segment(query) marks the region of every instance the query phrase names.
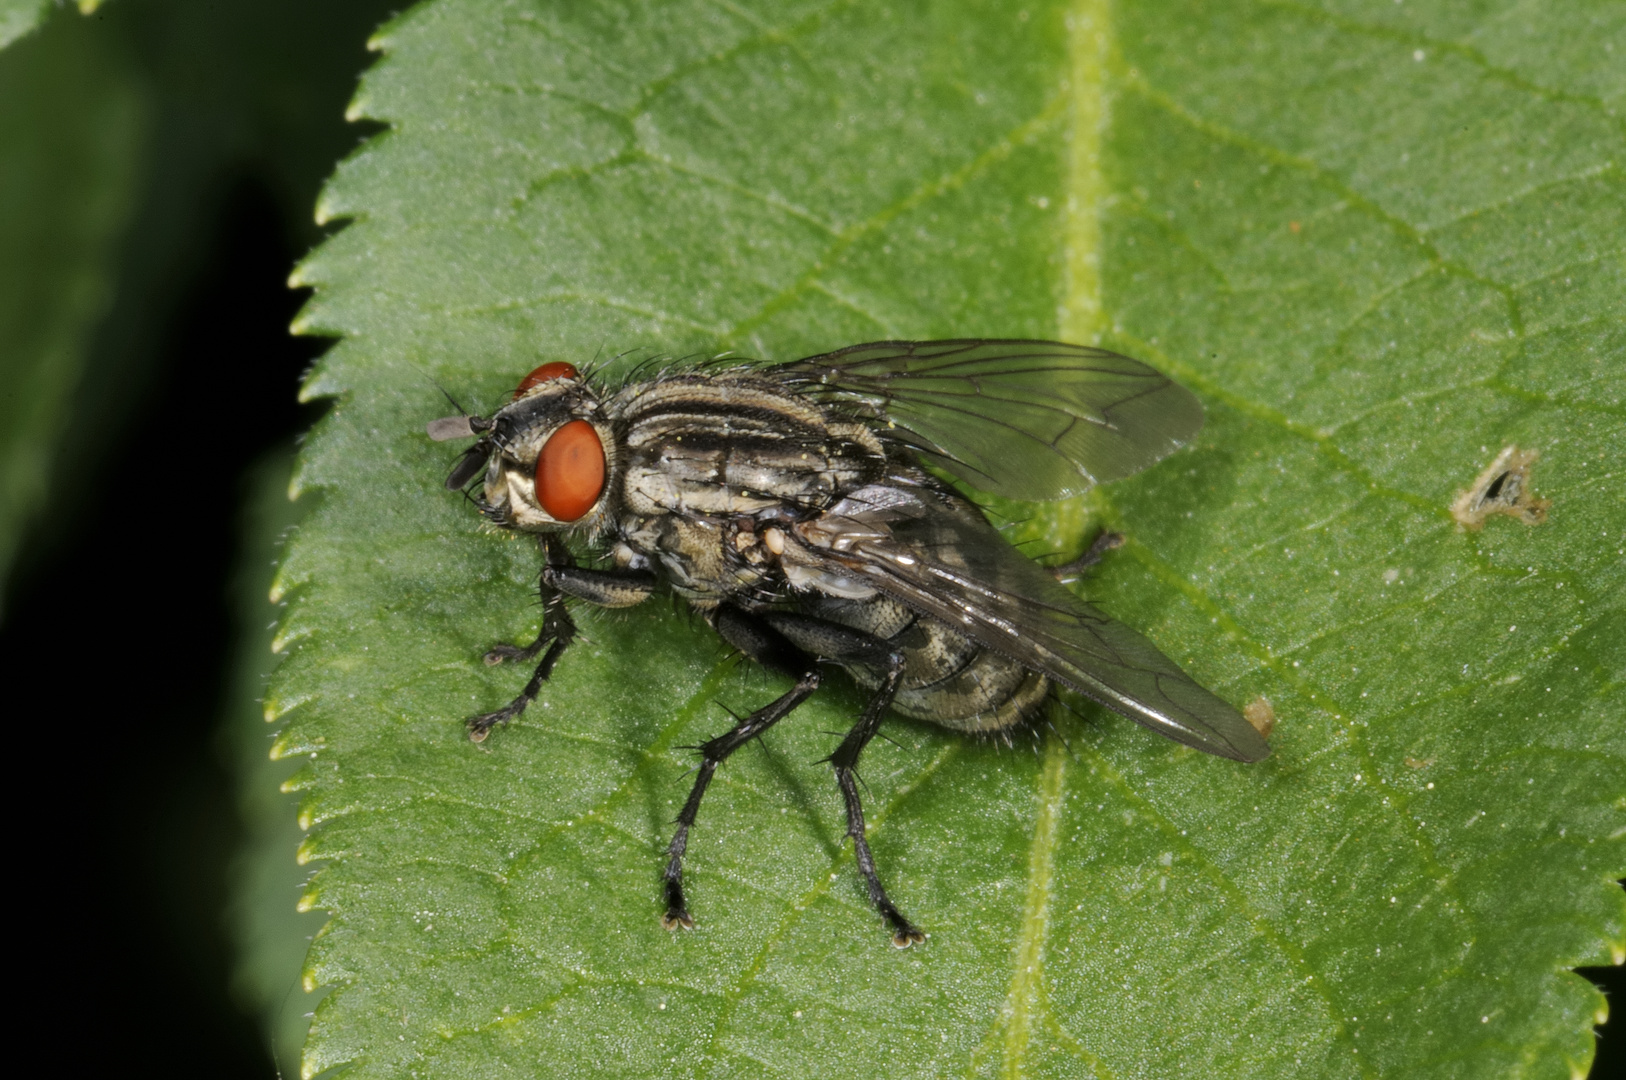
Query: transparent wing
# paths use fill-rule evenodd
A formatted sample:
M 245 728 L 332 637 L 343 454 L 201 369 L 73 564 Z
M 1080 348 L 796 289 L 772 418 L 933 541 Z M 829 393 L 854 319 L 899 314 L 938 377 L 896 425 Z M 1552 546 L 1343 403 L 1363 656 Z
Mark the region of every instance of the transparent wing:
M 855 403 L 928 459 L 980 489 L 1023 500 L 1053 499 L 1079 493 L 1098 483 L 1129 475 L 1167 456 L 1201 430 L 1204 410 L 1192 394 L 1142 362 L 1104 350 L 1051 341 L 968 339 L 925 342 L 888 341 L 859 345 L 779 366 L 778 370 L 813 383 L 828 396 Z
M 985 646 L 997 650 L 1165 736 L 1205 752 L 1242 761 L 1257 761 L 1269 755 L 1268 744 L 1237 710 L 1198 684 L 1143 636 L 1068 592 L 1044 569 L 1018 553 L 967 501 L 896 475 L 885 482 L 854 491 L 819 518 L 797 529 L 807 551 L 832 573 L 860 579 L 913 608 L 957 628 Z

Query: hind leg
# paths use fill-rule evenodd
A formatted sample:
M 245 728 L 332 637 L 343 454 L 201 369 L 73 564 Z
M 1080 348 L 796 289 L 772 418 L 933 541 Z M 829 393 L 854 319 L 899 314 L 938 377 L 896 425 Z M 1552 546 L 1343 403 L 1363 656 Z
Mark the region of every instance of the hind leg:
M 827 761 L 832 765 L 845 802 L 848 835 L 853 841 L 856 860 L 870 899 L 892 931 L 892 944 L 900 949 L 924 941 L 924 935 L 898 909 L 884 890 L 866 836 L 862 803 L 857 784 L 857 764 L 862 753 L 877 732 L 903 678 L 905 659 L 901 650 L 872 635 L 837 624 L 794 614 L 777 614 L 766 616 L 773 625 L 804 649 L 843 664 L 860 664 L 884 670 L 882 680 L 856 723 Z

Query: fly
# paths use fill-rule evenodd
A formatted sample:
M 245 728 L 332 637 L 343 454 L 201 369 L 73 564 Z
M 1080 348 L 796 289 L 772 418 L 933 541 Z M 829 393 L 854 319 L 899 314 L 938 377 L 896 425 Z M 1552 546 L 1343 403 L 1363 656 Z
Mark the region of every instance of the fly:
M 886 895 L 868 845 L 855 769 L 889 710 L 963 732 L 1005 731 L 1036 714 L 1057 686 L 1073 689 L 1176 741 L 1225 758 L 1256 762 L 1270 753 L 1265 739 L 1237 710 L 1199 685 L 1144 637 L 1074 596 L 1050 572 L 1018 553 L 969 500 L 922 466 L 930 464 L 982 490 L 1021 500 L 1055 500 L 1144 469 L 1193 438 L 1204 418 L 1197 398 L 1147 365 L 1111 352 L 1052 341 L 974 340 L 866 343 L 782 365 L 678 368 L 613 386 L 562 361 L 544 364 L 522 379 L 511 401 L 491 415 L 446 417 L 428 425 L 433 439 L 475 438 L 445 481 L 455 491 L 484 476 L 476 504 L 498 526 L 536 534 L 543 554 L 541 631 L 528 646 L 496 645 L 484 661 L 536 661 L 529 683 L 507 706 L 467 720 L 475 742 L 528 708 L 577 633 L 567 601 L 617 608 L 642 602 L 663 585 L 681 596 L 739 652 L 794 681 L 791 689 L 700 746 L 701 763 L 667 851 L 664 926 L 693 928 L 681 870 L 688 840 L 711 777 L 732 753 L 779 722 L 819 688 L 823 662 L 840 666 L 871 696 L 830 758 L 867 893 L 901 949 L 924 938 Z M 578 566 L 566 539 L 609 558 L 599 567 Z

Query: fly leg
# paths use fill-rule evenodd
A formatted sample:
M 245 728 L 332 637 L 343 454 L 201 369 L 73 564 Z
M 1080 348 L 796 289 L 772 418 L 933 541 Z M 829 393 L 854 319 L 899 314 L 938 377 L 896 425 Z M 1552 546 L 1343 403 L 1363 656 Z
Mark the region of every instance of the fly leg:
M 853 840 L 856 860 L 871 901 L 892 930 L 892 944 L 900 949 L 924 941 L 924 935 L 893 904 L 880 881 L 866 835 L 862 804 L 857 786 L 856 768 L 860 755 L 876 733 L 903 679 L 905 662 L 904 652 L 878 637 L 834 623 L 790 613 L 773 613 L 764 617 L 801 648 L 841 664 L 861 664 L 883 670 L 882 680 L 858 720 L 828 760 L 833 767 L 845 804 L 849 837 Z
M 471 717 L 466 721 L 471 742 L 484 742 L 493 726 L 507 723 L 522 713 L 536 697 L 559 659 L 576 634 L 576 627 L 565 606 L 563 593 L 548 589 L 544 583 L 543 592 L 544 617 L 539 637 L 524 649 L 502 645 L 486 654 L 486 663 L 493 664 L 508 658 L 530 659 L 547 644 L 547 648 L 521 694 L 501 709 Z
M 599 571 L 576 567 L 566 548 L 551 536 L 543 542 L 548 560 L 541 576 L 542 624 L 537 638 L 528 646 L 499 645 L 485 653 L 484 662 L 491 666 L 509 659 L 530 660 L 547 647 L 523 691 L 504 708 L 468 719 L 469 739 L 482 743 L 494 725 L 505 724 L 522 713 L 536 697 L 578 630 L 566 607 L 566 597 L 575 597 L 605 607 L 627 607 L 648 597 L 655 588 L 655 576 L 645 571 Z
M 693 927 L 693 919 L 687 908 L 682 879 L 682 862 L 701 801 L 715 770 L 737 749 L 744 745 L 790 713 L 819 687 L 820 675 L 815 661 L 762 619 L 725 604 L 709 618 L 721 637 L 751 659 L 796 680 L 794 687 L 774 701 L 739 720 L 733 729 L 700 745 L 702 760 L 690 793 L 677 818 L 677 829 L 668 848 L 668 862 L 664 875 L 667 908 L 661 923 L 668 930 Z
M 568 623 L 568 614 L 563 612 L 559 603 L 562 599 L 548 581 L 548 572 L 556 567 L 574 567 L 574 560 L 567 548 L 553 537 L 546 536 L 538 538 L 544 557 L 544 568 L 539 581 L 539 588 L 544 615 L 541 627 L 535 640 L 525 647 L 503 644 L 495 645 L 483 655 L 485 665 L 492 666 L 508 660 L 530 661 L 550 642 L 556 639 L 560 628 L 554 611 L 557 607 Z M 485 717 L 477 717 L 470 720 L 472 732 L 474 721 Z M 569 633 L 575 633 L 573 623 Z M 499 714 L 485 714 L 494 717 Z

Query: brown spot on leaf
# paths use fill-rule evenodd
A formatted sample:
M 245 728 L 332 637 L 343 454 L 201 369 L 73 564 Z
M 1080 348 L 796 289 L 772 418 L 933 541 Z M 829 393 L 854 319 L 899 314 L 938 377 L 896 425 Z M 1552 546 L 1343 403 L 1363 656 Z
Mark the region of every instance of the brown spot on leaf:
M 1261 735 L 1267 738 L 1271 735 L 1276 723 L 1276 717 L 1272 706 L 1268 699 L 1261 695 L 1249 702 L 1243 709 L 1243 716 Z
M 1451 512 L 1461 529 L 1479 531 L 1490 516 L 1503 515 L 1516 518 L 1528 526 L 1544 522 L 1551 501 L 1535 497 L 1530 485 L 1531 466 L 1540 456 L 1538 450 L 1522 450 L 1510 444 L 1478 476 L 1469 489 L 1458 493 L 1451 506 Z

